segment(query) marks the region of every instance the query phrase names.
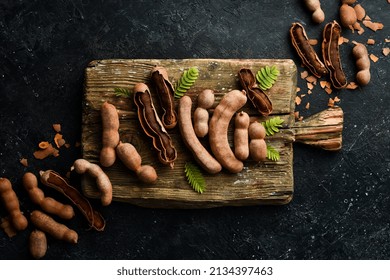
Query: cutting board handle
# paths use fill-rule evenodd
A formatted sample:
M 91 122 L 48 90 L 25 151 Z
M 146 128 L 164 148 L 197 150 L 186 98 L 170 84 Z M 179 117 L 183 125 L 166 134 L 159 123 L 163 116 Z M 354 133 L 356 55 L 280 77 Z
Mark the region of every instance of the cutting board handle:
M 342 145 L 343 116 L 343 110 L 339 107 L 332 107 L 309 117 L 299 122 L 296 122 L 292 128 L 294 132 L 295 136 L 295 141 L 317 147 L 325 150 L 332 151 L 337 151 L 341 149 Z

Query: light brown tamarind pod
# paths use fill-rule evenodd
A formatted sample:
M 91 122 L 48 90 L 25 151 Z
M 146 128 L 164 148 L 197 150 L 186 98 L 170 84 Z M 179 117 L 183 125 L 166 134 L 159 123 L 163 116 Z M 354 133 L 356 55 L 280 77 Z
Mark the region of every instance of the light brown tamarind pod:
M 312 11 L 312 20 L 316 23 L 318 24 L 323 22 L 325 19 L 325 15 L 322 9 L 321 10 L 321 5 L 319 0 L 304 0 L 304 2 L 307 8 L 311 13 Z
M 52 218 L 48 215 L 38 210 L 34 210 L 30 216 L 31 221 L 37 228 L 46 233 L 59 240 L 62 240 L 67 242 L 76 244 L 78 240 L 78 233 L 73 230 L 69 228 L 63 224 L 57 222 Z
M 235 120 L 234 137 L 234 153 L 237 158 L 238 159 L 242 161 L 246 160 L 249 156 L 249 143 L 248 130 L 250 122 L 250 118 L 248 114 L 246 112 L 241 111 L 241 112 L 236 114 Z
M 109 178 L 103 170 L 96 164 L 90 162 L 84 159 L 77 159 L 73 165 L 74 170 L 79 174 L 87 174 L 95 179 L 97 187 L 100 193 L 101 199 L 101 203 L 103 206 L 107 206 L 111 204 L 112 200 L 112 186 L 111 182 Z
M 40 259 L 44 257 L 47 251 L 47 240 L 46 235 L 43 231 L 39 230 L 34 230 L 30 233 L 29 240 L 29 249 L 31 256 L 35 259 Z
M 119 117 L 115 106 L 107 102 L 104 102 L 101 107 L 102 131 L 102 148 L 100 154 L 100 161 L 101 165 L 105 167 L 109 167 L 113 165 L 116 159 L 115 148 L 119 142 L 119 131 L 118 133 L 119 125 Z
M 230 147 L 227 134 L 230 121 L 235 113 L 246 104 L 247 99 L 245 91 L 233 90 L 224 96 L 215 109 L 209 125 L 209 140 L 211 149 L 215 157 L 222 166 L 232 173 L 237 173 L 243 170 L 243 162 L 237 159 Z
M 12 188 L 11 182 L 6 178 L 0 178 L 0 198 L 5 208 L 9 214 L 9 219 L 11 224 L 16 231 L 21 231 L 27 228 L 28 222 L 26 218 L 20 210 L 19 200 L 16 194 Z
M 265 129 L 261 123 L 257 122 L 252 122 L 254 123 L 251 123 L 248 130 L 249 138 L 250 138 L 249 149 L 251 158 L 256 161 L 265 161 L 267 156 L 267 147 L 266 143 L 264 139 L 266 135 L 266 133 Z
M 356 81 L 357 81 L 359 85 L 363 86 L 367 85 L 370 81 L 371 76 L 370 71 L 370 60 L 368 54 L 367 48 L 362 44 L 361 43 L 353 42 L 355 45 L 353 49 L 352 50 L 353 55 L 356 60 L 356 67 L 358 71 L 356 75 Z
M 127 168 L 131 170 L 136 172 L 137 176 L 142 182 L 147 183 L 155 183 L 158 177 L 156 171 L 152 166 L 148 165 L 142 165 L 142 161 L 141 157 L 136 149 L 132 144 L 120 142 L 116 149 L 116 154 L 117 152 L 118 157 Z

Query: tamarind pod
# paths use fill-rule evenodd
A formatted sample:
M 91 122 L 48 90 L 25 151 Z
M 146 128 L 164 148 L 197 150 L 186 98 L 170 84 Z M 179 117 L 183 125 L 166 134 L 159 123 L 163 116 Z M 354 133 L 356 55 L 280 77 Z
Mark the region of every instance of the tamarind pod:
M 357 81 L 359 85 L 364 86 L 368 84 L 370 80 L 371 76 L 370 71 L 370 62 L 367 49 L 363 44 L 355 42 L 352 43 L 356 44 L 352 50 L 353 55 L 356 60 L 356 67 L 358 71 L 356 75 L 356 81 Z
M 28 222 L 26 218 L 20 210 L 19 200 L 16 194 L 13 189 L 10 181 L 6 178 L 0 178 L 0 198 L 5 208 L 9 214 L 9 219 L 12 226 L 14 230 L 21 231 L 27 228 Z
M 134 88 L 134 101 L 138 109 L 138 117 L 141 125 L 146 135 L 152 138 L 154 147 L 158 152 L 158 157 L 161 163 L 169 165 L 172 169 L 174 166 L 174 162 L 177 157 L 177 151 L 173 145 L 172 140 L 170 136 L 164 127 L 161 121 L 156 112 L 150 92 L 150 91 L 147 85 L 143 83 L 137 83 Z
M 166 129 L 171 129 L 175 127 L 177 123 L 177 114 L 175 110 L 174 103 L 174 91 L 173 86 L 169 80 L 167 72 L 164 67 L 154 67 L 151 73 L 151 79 L 155 87 L 157 94 L 159 97 L 161 107 L 164 113 L 161 118 L 163 124 Z
M 38 180 L 36 176 L 32 172 L 28 172 L 23 175 L 22 183 L 28 194 L 32 202 L 38 205 L 47 213 L 56 215 L 63 219 L 69 219 L 73 218 L 75 214 L 72 206 L 70 205 L 63 204 L 53 198 L 49 197 L 45 197 L 44 192 L 38 186 Z
M 341 26 L 335 21 L 325 24 L 323 32 L 323 36 L 322 49 L 323 59 L 328 70 L 330 74 L 330 79 L 333 85 L 336 89 L 340 89 L 346 87 L 347 83 L 346 77 L 342 68 L 340 57 L 338 40 L 339 40 L 341 33 Z
M 76 244 L 78 240 L 78 233 L 73 230 L 69 228 L 63 224 L 57 222 L 52 218 L 48 215 L 38 210 L 34 210 L 30 216 L 31 221 L 37 228 L 59 240 L 62 240 L 67 242 Z
M 244 161 L 245 160 L 249 157 L 249 141 L 248 130 L 250 123 L 250 118 L 249 116 L 246 112 L 242 111 L 239 113 L 237 113 L 234 122 L 235 126 L 234 131 L 234 153 L 237 159 Z
M 239 173 L 243 168 L 243 162 L 237 159 L 229 145 L 228 138 L 228 128 L 230 121 L 235 113 L 243 106 L 246 104 L 247 98 L 245 92 L 246 91 L 232 90 L 224 96 L 215 109 L 210 121 L 209 128 L 209 140 L 211 149 L 215 157 L 222 166 L 232 173 Z
M 215 174 L 221 171 L 222 167 L 220 163 L 208 152 L 200 142 L 195 133 L 192 122 L 191 117 L 191 113 L 192 101 L 189 96 L 184 96 L 180 99 L 178 112 L 179 120 L 179 126 L 183 141 L 184 141 L 185 145 L 189 148 L 198 164 L 207 172 L 211 174 Z
M 319 78 L 328 73 L 327 69 L 317 55 L 313 48 L 310 44 L 305 30 L 303 26 L 299 23 L 293 23 L 290 29 L 290 35 L 293 47 L 294 47 L 301 59 L 303 64 L 308 68 L 313 75 Z
M 86 173 L 95 179 L 97 188 L 98 188 L 101 194 L 101 202 L 103 206 L 108 206 L 112 201 L 112 186 L 111 182 L 109 178 L 99 165 L 90 162 L 84 159 L 77 159 L 73 165 L 74 170 L 79 174 L 84 174 Z
M 39 230 L 34 230 L 30 233 L 29 240 L 29 250 L 31 255 L 34 259 L 38 259 L 42 258 L 46 254 L 47 248 L 47 240 L 46 235 L 43 231 Z
M 267 116 L 272 112 L 273 108 L 272 103 L 267 94 L 258 87 L 255 77 L 251 70 L 246 68 L 241 68 L 238 74 L 240 83 L 244 90 L 245 90 L 248 97 L 251 101 L 253 105 L 262 115 Z
M 119 142 L 119 131 L 118 133 L 119 125 L 119 119 L 117 111 L 114 105 L 107 102 L 104 102 L 101 107 L 102 131 L 102 148 L 100 154 L 100 161 L 101 165 L 105 167 L 109 167 L 113 165 L 115 161 L 116 157 L 115 152 L 115 148 Z
M 103 231 L 105 227 L 105 221 L 100 213 L 93 209 L 89 201 L 75 188 L 67 183 L 67 181 L 56 172 L 52 170 L 47 170 L 45 171 L 40 171 L 40 179 L 43 184 L 54 189 L 58 191 L 67 197 L 82 213 L 89 223 L 91 228 L 93 228 L 98 231 Z

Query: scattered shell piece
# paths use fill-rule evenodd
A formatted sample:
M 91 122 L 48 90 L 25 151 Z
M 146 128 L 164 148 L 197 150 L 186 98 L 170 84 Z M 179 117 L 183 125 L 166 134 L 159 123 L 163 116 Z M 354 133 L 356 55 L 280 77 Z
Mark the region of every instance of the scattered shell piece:
M 383 55 L 388 56 L 390 52 L 390 48 L 388 47 L 384 48 L 382 50 Z
M 41 141 L 38 145 L 39 148 L 41 149 L 45 149 L 49 147 L 50 145 L 50 143 L 46 141 Z
M 308 90 L 308 91 L 309 96 L 312 92 L 312 90 Z
M 294 114 L 296 120 L 300 119 L 299 118 L 299 111 L 295 111 Z
M 49 145 L 49 146 L 44 149 L 41 149 L 34 152 L 33 154 L 36 159 L 44 159 L 49 156 L 51 156 L 51 155 L 55 157 L 59 156 L 59 151 L 56 149 L 50 144 Z
M 0 228 L 4 229 L 3 230 L 9 238 L 10 238 L 14 237 L 17 233 L 17 232 L 11 224 L 8 218 L 1 218 Z
M 306 71 L 301 72 L 300 76 L 301 76 L 302 79 L 306 79 L 304 78 L 308 77 L 308 71 L 304 70 Z
M 360 35 L 364 33 L 364 30 L 361 26 L 359 22 L 356 22 L 353 26 L 354 29 L 358 31 L 356 32 Z
M 309 39 L 309 44 L 313 46 L 317 45 L 318 44 L 318 40 L 316 39 Z
M 54 141 L 57 147 L 58 148 L 62 147 L 66 142 L 63 138 L 62 134 L 58 133 L 56 133 L 56 135 L 54 137 Z
M 26 158 L 22 158 L 21 160 L 20 158 L 20 162 L 23 166 L 28 167 L 28 160 Z
M 334 99 L 334 102 L 340 102 L 342 100 L 340 98 L 336 96 Z
M 325 90 L 327 94 L 331 94 L 332 93 L 332 89 L 329 87 L 325 87 Z
M 367 40 L 367 44 L 370 45 L 374 45 L 375 44 L 375 40 L 370 38 L 370 39 Z
M 387 39 L 386 37 L 385 42 L 388 43 L 390 42 L 390 39 Z
M 321 88 L 331 88 L 331 83 L 328 81 L 320 81 L 320 84 Z
M 335 102 L 334 101 L 332 98 L 329 98 L 328 103 L 328 107 L 333 107 Z
M 373 22 L 369 20 L 363 20 L 363 24 L 367 27 L 369 28 L 375 32 L 378 30 L 379 30 L 383 29 L 384 25 L 381 23 L 377 22 Z
M 375 63 L 379 60 L 379 58 L 373 54 L 371 54 L 369 55 L 371 60 Z
M 300 105 L 301 103 L 301 98 L 298 96 L 296 96 L 295 101 L 296 105 Z
M 306 77 L 306 81 L 315 85 L 316 85 L 317 81 L 317 78 L 316 77 L 311 75 L 311 76 Z
M 304 107 L 307 109 L 311 108 L 310 107 L 310 102 L 307 102 L 306 106 Z
M 52 125 L 54 130 L 58 133 L 61 132 L 61 124 L 54 124 Z
M 312 83 L 308 82 L 307 81 L 307 85 L 308 89 L 312 90 L 314 87 L 314 85 Z
M 351 90 L 358 88 L 358 86 L 355 82 L 351 82 L 345 87 L 348 89 L 353 89 Z

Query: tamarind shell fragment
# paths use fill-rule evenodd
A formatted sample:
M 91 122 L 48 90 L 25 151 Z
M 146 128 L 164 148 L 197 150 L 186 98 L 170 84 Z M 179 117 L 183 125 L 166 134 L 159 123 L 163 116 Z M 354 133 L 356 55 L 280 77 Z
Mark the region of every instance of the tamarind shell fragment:
M 155 87 L 156 92 L 159 97 L 161 107 L 164 113 L 161 118 L 163 124 L 166 129 L 171 129 L 175 127 L 178 121 L 174 103 L 174 90 L 173 86 L 169 80 L 167 71 L 164 67 L 156 66 L 151 72 L 151 79 Z
M 89 201 L 75 188 L 67 183 L 67 181 L 56 172 L 52 170 L 47 170 L 45 171 L 40 171 L 40 179 L 43 184 L 54 189 L 58 191 L 64 195 L 73 202 L 76 207 L 80 210 L 85 217 L 89 223 L 91 227 L 98 231 L 103 231 L 105 227 L 105 221 L 99 212 L 93 209 Z
M 323 33 L 322 51 L 323 59 L 328 70 L 330 74 L 330 79 L 334 88 L 339 89 L 343 88 L 347 86 L 347 80 L 344 72 L 342 67 L 339 50 L 339 46 L 338 42 L 341 34 L 341 27 L 336 21 L 332 21 L 334 22 L 327 23 L 324 28 Z
M 323 62 L 321 61 L 311 45 L 310 45 L 308 37 L 304 28 L 300 23 L 293 23 L 290 29 L 290 34 L 293 47 L 294 47 L 301 59 L 303 64 L 309 69 L 312 74 L 318 78 L 322 77 L 328 73 L 328 71 Z
M 267 94 L 262 90 L 258 86 L 254 75 L 251 70 L 246 68 L 239 69 L 238 75 L 240 83 L 242 87 L 245 91 L 248 97 L 251 101 L 254 107 L 264 116 L 268 116 L 273 110 L 272 103 Z
M 154 147 L 158 152 L 158 157 L 161 163 L 169 165 L 172 169 L 174 166 L 174 162 L 177 158 L 177 151 L 173 145 L 172 140 L 170 136 L 166 130 L 155 109 L 151 95 L 149 89 L 147 85 L 143 83 L 137 83 L 134 88 L 134 101 L 138 109 L 138 118 L 143 129 L 146 135 L 152 138 Z

